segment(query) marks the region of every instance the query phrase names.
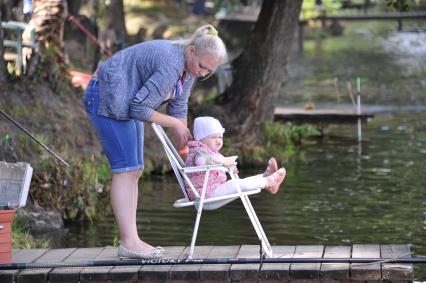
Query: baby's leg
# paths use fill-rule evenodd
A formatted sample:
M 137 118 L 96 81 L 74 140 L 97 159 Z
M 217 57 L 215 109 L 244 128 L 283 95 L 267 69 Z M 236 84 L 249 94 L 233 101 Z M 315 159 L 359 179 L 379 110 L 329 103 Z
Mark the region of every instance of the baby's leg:
M 219 186 L 211 193 L 210 197 L 215 197 L 227 195 L 236 193 L 238 192 L 236 183 L 240 184 L 241 191 L 245 192 L 246 191 L 254 190 L 259 188 L 264 189 L 267 185 L 267 180 L 268 179 L 264 178 L 261 174 L 259 175 L 248 177 L 243 179 L 229 180 Z
M 242 191 L 246 191 L 253 190 L 260 188 L 262 189 L 267 187 L 267 178 L 263 177 L 262 173 L 257 175 L 248 177 L 241 179 L 237 179 L 238 182 Z

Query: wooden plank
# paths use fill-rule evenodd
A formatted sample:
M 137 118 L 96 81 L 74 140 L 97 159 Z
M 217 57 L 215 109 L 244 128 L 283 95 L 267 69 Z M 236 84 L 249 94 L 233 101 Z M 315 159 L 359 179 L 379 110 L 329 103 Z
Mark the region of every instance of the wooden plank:
M 38 269 L 32 269 L 24 270 L 20 271 L 17 275 L 17 282 L 22 283 L 41 283 L 48 282 L 48 277 L 49 273 L 54 269 L 50 268 L 40 268 Z M 38 258 L 33 262 L 60 262 L 62 261 L 73 252 L 75 251 L 75 248 L 70 248 L 68 249 L 51 249 Z
M 352 111 L 348 111 L 333 109 L 321 109 L 307 110 L 299 108 L 292 108 L 276 107 L 274 113 L 274 121 L 283 121 L 313 123 L 331 123 L 335 124 L 342 123 L 352 123 L 356 122 L 360 119 L 365 120 L 374 116 L 374 115 L 366 113 L 357 114 L 356 112 Z
M 15 273 L 16 275 L 18 271 L 16 270 L 0 270 L 0 282 L 9 283 L 13 283 L 14 281 Z M 12 261 L 14 261 L 14 257 L 19 251 L 18 252 L 15 248 L 13 251 L 12 249 Z
M 5 52 L 4 55 L 4 60 L 7 61 L 16 61 L 17 59 L 17 54 L 15 53 L 9 52 Z
M 138 282 L 138 273 L 142 266 L 143 265 L 134 265 L 130 266 L 116 266 L 111 268 L 108 275 L 109 281 L 118 282 Z M 117 248 L 116 250 L 116 256 L 117 254 Z
M 108 280 L 108 276 L 110 271 L 114 266 L 100 266 L 98 267 L 87 267 L 83 269 L 80 273 L 80 282 L 102 282 Z M 118 260 L 117 252 L 117 248 L 109 246 L 104 248 L 97 256 L 96 254 L 95 260 Z
M 56 268 L 50 272 L 49 277 L 49 283 L 60 282 L 62 283 L 67 282 L 80 282 L 80 273 L 85 267 L 68 267 L 66 268 Z M 98 247 L 96 248 L 79 248 L 75 250 L 72 254 L 65 259 L 67 261 L 75 261 L 90 260 L 95 258 L 104 248 L 102 247 Z
M 386 264 L 382 264 L 382 279 L 385 280 L 409 280 L 409 281 L 413 280 L 413 264 L 402 264 L 388 263 Z M 381 258 L 411 258 L 410 246 L 406 245 L 381 245 L 380 250 L 381 248 Z
M 22 249 L 12 253 L 12 262 L 21 263 L 25 263 L 32 262 L 34 261 L 45 253 L 48 249 Z M 4 271 L 0 271 L 0 282 L 17 282 L 17 275 L 19 272 L 19 270 L 6 270 Z
M 320 278 L 323 280 L 349 280 L 350 263 L 321 263 Z M 351 247 L 347 246 L 326 246 L 324 252 L 323 258 L 351 258 Z
M 372 20 L 386 20 L 419 19 L 426 19 L 426 12 L 421 11 L 419 12 L 415 12 L 393 13 L 370 14 L 345 15 L 323 16 L 319 16 L 314 19 L 318 20 L 330 20 L 349 21 Z
M 275 282 L 284 282 L 290 279 L 290 263 L 270 263 L 268 264 L 263 264 L 262 269 L 261 267 L 260 277 L 262 281 Z M 273 254 L 273 258 L 293 258 L 296 247 L 294 246 L 272 246 Z
M 351 263 L 351 269 L 350 273 L 351 275 L 351 279 L 360 280 L 381 280 L 381 268 L 380 264 L 370 263 Z M 352 250 L 352 258 L 380 258 L 380 246 L 372 244 L 354 244 Z
M 229 270 L 231 266 L 230 264 L 205 264 L 200 266 L 200 282 L 229 282 Z M 228 258 L 226 257 L 232 258 L 236 257 L 239 250 L 241 246 L 214 246 L 206 258 Z
M 296 279 L 311 279 L 309 280 L 315 279 L 315 280 L 319 279 L 319 275 L 321 264 L 319 263 L 293 263 L 290 267 L 290 276 L 291 280 Z M 322 258 L 324 246 L 320 245 L 307 245 L 305 246 L 297 246 L 295 251 L 294 258 Z
M 41 255 L 38 253 L 34 253 L 27 249 L 13 249 L 12 252 L 12 262 L 30 262 L 36 259 L 36 258 Z M 9 283 L 15 282 L 16 275 L 18 274 L 19 270 L 0 270 L 0 282 Z
M 156 266 L 150 265 L 152 266 L 144 266 L 140 269 L 138 273 L 138 277 L 140 281 L 151 282 L 164 282 L 168 280 L 170 271 L 173 265 L 164 265 Z M 173 247 L 169 247 L 165 248 L 165 252 L 162 258 L 173 259 L 183 258 L 185 247 L 183 246 L 177 246 Z
M 192 264 L 190 265 L 179 265 L 173 266 L 170 270 L 169 275 L 169 279 L 174 282 L 199 282 L 201 264 Z M 213 248 L 213 246 L 197 246 L 196 245 L 192 259 L 201 258 L 206 258 L 210 252 Z M 186 258 L 189 253 L 190 247 L 186 247 L 184 251 L 179 258 Z
M 230 270 L 230 280 L 233 281 L 254 282 L 258 282 L 259 278 L 259 270 L 260 264 L 232 264 Z M 237 255 L 237 258 L 259 258 L 259 253 L 260 249 L 259 245 L 242 245 Z

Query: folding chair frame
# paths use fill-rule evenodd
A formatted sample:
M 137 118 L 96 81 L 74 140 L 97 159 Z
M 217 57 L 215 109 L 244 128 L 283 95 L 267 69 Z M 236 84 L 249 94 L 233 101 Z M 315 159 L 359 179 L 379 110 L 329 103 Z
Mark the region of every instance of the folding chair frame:
M 184 199 L 179 199 L 174 203 L 174 207 L 181 207 L 194 206 L 197 211 L 188 258 L 191 259 L 193 255 L 197 235 L 202 212 L 204 210 L 216 209 L 218 205 L 222 206 L 238 198 L 240 198 L 258 237 L 261 242 L 263 250 L 268 257 L 273 257 L 272 249 L 252 205 L 249 199 L 248 195 L 259 193 L 262 189 L 258 189 L 246 192 L 242 192 L 238 182 L 235 182 L 238 193 L 217 197 L 205 198 L 206 190 L 210 171 L 215 170 L 219 170 L 224 171 L 229 174 L 232 180 L 238 179 L 238 175 L 233 172 L 233 170 L 221 165 L 210 165 L 190 167 L 185 167 L 185 164 L 172 143 L 160 125 L 152 123 L 152 127 L 163 146 L 167 157 L 178 180 L 181 190 L 185 197 Z M 201 194 L 201 196 L 195 188 L 186 174 L 196 172 L 205 172 L 205 176 Z M 191 201 L 185 189 L 185 181 L 194 195 L 195 199 Z

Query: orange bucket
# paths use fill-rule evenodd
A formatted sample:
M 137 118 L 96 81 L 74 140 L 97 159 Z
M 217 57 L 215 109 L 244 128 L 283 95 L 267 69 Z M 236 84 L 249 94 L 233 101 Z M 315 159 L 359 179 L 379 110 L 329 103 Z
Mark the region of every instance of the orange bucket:
M 2 264 L 7 263 L 11 263 L 12 247 L 12 223 L 14 219 L 16 210 L 12 209 L 13 210 L 0 210 L 0 228 L 1 226 L 0 233 L 0 263 Z

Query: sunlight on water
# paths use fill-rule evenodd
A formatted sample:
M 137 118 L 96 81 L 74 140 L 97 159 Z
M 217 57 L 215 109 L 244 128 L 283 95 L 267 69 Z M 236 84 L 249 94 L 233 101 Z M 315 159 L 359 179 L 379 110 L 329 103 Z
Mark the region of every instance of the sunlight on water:
M 386 49 L 391 52 L 398 53 L 405 56 L 416 56 L 426 54 L 426 33 L 422 32 L 393 32 L 387 39 L 383 41 L 383 44 Z

